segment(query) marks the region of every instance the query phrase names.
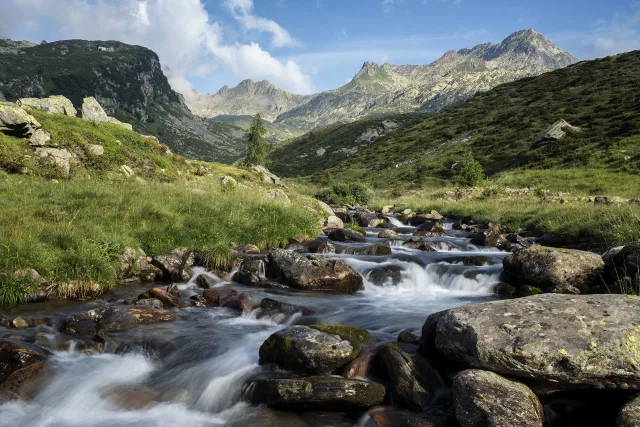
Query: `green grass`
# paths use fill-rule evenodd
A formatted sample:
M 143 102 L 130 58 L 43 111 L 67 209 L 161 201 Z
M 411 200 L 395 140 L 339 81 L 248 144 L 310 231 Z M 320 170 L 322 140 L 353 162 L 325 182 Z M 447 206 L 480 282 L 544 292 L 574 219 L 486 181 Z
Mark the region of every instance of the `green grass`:
M 629 53 L 592 61 L 587 61 L 562 69 L 499 86 L 487 92 L 479 94 L 457 107 L 432 116 L 423 117 L 419 122 L 384 137 L 334 166 L 324 164 L 338 180 L 365 181 L 378 188 L 427 188 L 435 179 L 454 181 L 458 170 L 451 165 L 462 160 L 465 152 L 470 151 L 482 165 L 487 176 L 492 177 L 507 171 L 522 169 L 550 169 L 559 170 L 589 168 L 640 176 L 640 50 Z M 561 118 L 583 129 L 578 133 L 573 133 L 558 142 L 536 147 L 532 143 L 546 128 Z M 324 161 L 313 156 L 308 159 L 296 159 L 298 171 L 309 170 L 319 182 L 323 175 L 309 164 Z M 343 129 L 329 130 L 322 138 L 327 141 L 356 129 L 361 124 L 356 122 Z M 311 136 L 303 136 L 299 141 L 315 141 Z
M 118 276 L 121 256 L 126 247 L 141 248 L 149 255 L 165 253 L 177 247 L 186 247 L 207 254 L 208 258 L 220 262 L 229 261 L 231 244 L 255 244 L 262 248 L 286 243 L 289 237 L 296 235 L 316 236 L 319 222 L 302 207 L 286 207 L 263 198 L 260 188 L 228 192 L 207 181 L 197 182 L 179 181 L 171 183 L 83 179 L 55 182 L 40 178 L 0 174 L 0 302 L 16 302 L 16 292 L 21 300 L 28 288 L 21 277 L 15 277 L 15 272 L 25 268 L 34 268 L 50 282 L 52 294 L 64 296 L 79 291 L 68 288 L 70 282 L 76 289 L 96 283 L 106 289 L 114 285 Z
M 466 218 L 481 223 L 490 222 L 504 226 L 510 231 L 521 229 L 536 230 L 542 232 L 549 232 L 555 235 L 576 241 L 582 238 L 592 239 L 603 247 L 612 247 L 640 239 L 640 208 L 633 206 L 611 206 L 595 205 L 586 201 L 571 201 L 565 204 L 554 202 L 541 202 L 540 198 L 533 195 L 524 195 L 510 196 L 503 193 L 467 200 L 449 201 L 441 198 L 441 193 L 416 192 L 399 198 L 380 198 L 375 202 L 375 207 L 402 203 L 417 212 L 428 212 L 434 209 L 449 218 Z

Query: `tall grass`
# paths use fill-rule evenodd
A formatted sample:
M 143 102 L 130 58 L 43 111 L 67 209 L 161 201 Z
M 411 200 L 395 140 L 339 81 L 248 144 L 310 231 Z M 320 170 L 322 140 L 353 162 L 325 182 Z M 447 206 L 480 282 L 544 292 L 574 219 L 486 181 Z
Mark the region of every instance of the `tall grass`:
M 25 268 L 34 268 L 50 282 L 53 293 L 70 294 L 69 283 L 78 288 L 97 284 L 105 288 L 114 285 L 118 276 L 122 254 L 126 247 L 142 248 L 149 256 L 164 253 L 178 247 L 186 247 L 201 252 L 214 263 L 223 264 L 231 259 L 231 244 L 254 244 L 261 247 L 282 245 L 293 235 L 315 236 L 319 228 L 317 219 L 302 207 L 286 206 L 264 198 L 262 189 L 239 189 L 229 192 L 215 186 L 215 180 L 195 182 L 178 181 L 171 183 L 84 179 L 56 182 L 38 178 L 1 174 L 0 179 L 0 302 L 17 302 L 31 289 L 15 272 Z

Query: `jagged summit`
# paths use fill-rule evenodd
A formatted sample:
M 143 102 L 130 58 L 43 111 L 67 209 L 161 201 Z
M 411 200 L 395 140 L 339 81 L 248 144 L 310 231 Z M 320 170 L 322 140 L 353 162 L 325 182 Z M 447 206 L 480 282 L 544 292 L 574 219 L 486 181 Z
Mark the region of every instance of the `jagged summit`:
M 372 114 L 389 114 L 419 110 L 436 112 L 461 102 L 479 91 L 486 91 L 498 85 L 564 67 L 577 62 L 576 58 L 562 50 L 533 28 L 512 33 L 498 44 L 486 43 L 470 48 L 446 51 L 440 58 L 428 65 L 392 65 L 366 61 L 350 82 L 339 88 L 310 96 L 302 97 L 285 92 L 266 81 L 256 82 L 245 80 L 233 89 L 224 88 L 213 96 L 201 97 L 190 105 L 191 109 L 205 116 L 253 114 L 260 111 L 265 118 L 296 129 L 306 130 L 345 120 L 355 119 Z

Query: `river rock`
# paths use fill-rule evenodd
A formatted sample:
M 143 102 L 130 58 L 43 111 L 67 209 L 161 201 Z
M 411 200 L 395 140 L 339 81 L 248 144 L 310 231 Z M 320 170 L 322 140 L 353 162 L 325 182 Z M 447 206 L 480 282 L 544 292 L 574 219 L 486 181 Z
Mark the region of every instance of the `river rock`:
M 494 247 L 502 249 L 508 247 L 509 243 L 504 235 L 500 231 L 498 227 L 493 227 L 488 230 L 471 233 L 468 237 L 470 238 L 470 243 L 474 245 Z
M 426 359 L 418 355 L 409 355 L 398 345 L 394 343 L 386 343 L 378 349 L 377 357 L 384 367 L 384 377 L 388 379 L 390 390 L 399 407 L 421 410 L 433 399 L 434 386 L 442 385 Z
M 636 396 L 622 407 L 618 415 L 616 422 L 615 427 L 636 427 L 640 426 L 640 396 Z
M 579 295 L 542 294 L 530 297 L 470 305 L 456 308 L 430 316 L 423 327 L 422 352 L 429 355 L 430 341 L 435 328 L 435 348 L 439 355 L 464 368 L 477 368 L 524 379 L 528 382 L 560 390 L 579 389 L 613 389 L 640 390 L 640 372 L 637 368 L 640 361 L 640 298 L 626 295 Z
M 179 300 L 168 292 L 162 289 L 158 288 L 153 288 L 143 293 L 138 296 L 138 301 L 146 299 L 155 299 L 160 300 L 165 308 L 175 308 L 180 306 Z
M 400 332 L 397 339 L 400 343 L 412 344 L 417 345 L 420 343 L 420 337 L 414 334 L 409 331 L 405 330 L 405 331 Z
M 19 316 L 18 316 L 13 319 L 12 319 L 10 323 L 11 327 L 16 328 L 25 328 L 29 327 L 29 323 L 26 320 Z
M 359 351 L 348 341 L 337 335 L 324 332 L 305 326 L 293 326 L 274 333 L 261 345 L 259 353 L 261 364 L 270 363 L 276 363 L 280 368 L 310 375 L 334 373 L 342 368 L 358 356 Z
M 61 95 L 54 95 L 47 98 L 22 98 L 17 101 L 15 105 L 22 106 L 26 106 L 41 109 L 51 113 L 61 114 L 73 117 L 77 117 L 77 112 L 72 103 L 69 99 Z
M 192 266 L 194 262 L 194 254 L 190 251 L 184 248 L 177 248 L 169 254 L 159 255 L 152 258 L 152 264 L 161 270 L 163 275 L 164 280 L 171 282 L 179 282 L 183 280 L 182 271 L 188 267 Z
M 146 299 L 142 299 L 135 302 L 136 307 L 137 306 L 143 306 L 150 307 L 158 309 L 162 309 L 165 308 L 163 302 L 158 299 L 154 298 L 148 298 Z
M 233 289 L 208 289 L 203 292 L 203 297 L 207 305 L 215 307 L 224 307 L 230 304 L 235 299 L 238 297 L 237 291 Z
M 83 99 L 82 109 L 81 107 L 82 118 L 93 121 L 98 122 L 108 122 L 109 118 L 101 106 L 98 102 L 94 97 L 88 97 Z
M 323 225 L 324 227 L 335 228 L 344 228 L 344 224 L 342 220 L 336 216 L 334 215 L 330 215 L 326 220 Z
M 363 289 L 363 279 L 355 270 L 345 263 L 339 260 L 333 260 L 313 255 L 302 255 L 294 252 L 281 249 L 273 249 L 268 255 L 267 277 L 281 283 L 296 289 L 334 291 L 352 293 Z
M 365 236 L 361 233 L 354 230 L 341 228 L 333 230 L 328 234 L 328 238 L 333 241 L 344 242 L 365 242 L 366 240 Z
M 418 226 L 425 223 L 436 221 L 440 221 L 445 218 L 441 214 L 434 210 L 433 210 L 428 214 L 421 214 L 408 217 L 408 224 L 412 226 Z
M 374 359 L 374 353 L 370 351 L 361 351 L 358 357 L 349 363 L 344 370 L 342 376 L 349 379 L 362 378 L 366 378 L 372 369 L 372 363 Z
M 462 427 L 543 427 L 543 408 L 537 396 L 524 384 L 506 379 L 492 372 L 477 370 L 467 370 L 457 374 L 453 385 L 456 414 L 458 421 Z
M 279 301 L 269 298 L 264 298 L 260 303 L 260 307 L 263 311 L 263 315 L 268 315 L 278 313 L 289 315 L 300 313 L 304 315 L 308 315 L 314 312 L 313 308 L 301 306 Z
M 639 273 L 640 251 L 640 241 L 635 241 L 620 247 L 612 249 L 606 252 L 602 257 L 605 264 L 606 276 L 609 280 L 618 280 L 624 277 L 627 277 L 638 280 Z
M 428 242 L 422 239 L 418 238 L 412 238 L 402 244 L 402 246 L 406 248 L 428 252 L 436 252 L 436 249 Z
M 384 219 L 378 218 L 377 214 L 373 213 L 365 212 L 358 212 L 356 215 L 357 223 L 362 227 L 377 227 L 381 224 L 387 222 L 386 218 Z
M 325 239 L 317 239 L 308 243 L 308 249 L 307 247 L 309 253 L 335 253 L 336 249 L 335 245 L 329 240 Z
M 440 415 L 421 414 L 392 407 L 385 406 L 371 409 L 367 414 L 373 424 L 367 423 L 367 427 L 460 427 L 454 416 L 439 414 Z
M 0 385 L 0 401 L 19 400 L 29 400 L 35 396 L 43 382 L 50 378 L 52 371 L 50 364 L 44 361 L 33 363 L 28 365 L 11 373 Z
M 48 359 L 48 353 L 43 349 L 35 345 L 16 340 L 4 338 L 0 338 L 0 384 L 2 384 L 13 374 L 17 371 L 34 364 L 43 362 Z
M 358 380 L 352 380 L 338 377 L 322 376 L 313 377 L 286 379 L 266 379 L 253 382 L 251 387 L 252 391 L 251 395 L 253 403 L 262 404 L 281 409 L 327 410 L 346 411 L 367 409 L 382 403 L 385 395 L 385 388 L 380 384 Z
M 176 319 L 175 315 L 169 311 L 164 309 L 156 309 L 152 307 L 144 306 L 133 306 L 124 308 L 108 307 L 68 316 L 63 322 L 61 330 L 69 334 L 91 337 L 103 332 L 110 332 L 130 329 L 144 323 L 153 323 L 165 321 L 171 321 Z
M 543 290 L 557 286 L 572 286 L 579 289 L 581 293 L 590 293 L 592 285 L 597 283 L 604 264 L 600 256 L 594 253 L 576 250 L 552 248 L 540 246 L 534 246 L 509 255 L 503 261 L 504 273 L 516 287 L 533 286 Z
M 399 264 L 380 264 L 364 272 L 364 277 L 372 284 L 379 286 L 396 286 L 404 280 L 406 275 L 405 268 Z
M 395 231 L 389 229 L 381 231 L 378 235 L 378 238 L 394 239 L 398 239 L 400 238 L 399 234 Z
M 199 275 L 198 275 L 195 282 L 199 288 L 208 289 L 212 288 L 221 283 L 223 283 L 223 281 L 215 278 L 207 274 L 201 274 Z
M 360 255 L 391 255 L 392 251 L 388 244 L 375 243 L 371 245 L 359 246 L 335 245 L 335 253 L 339 254 Z

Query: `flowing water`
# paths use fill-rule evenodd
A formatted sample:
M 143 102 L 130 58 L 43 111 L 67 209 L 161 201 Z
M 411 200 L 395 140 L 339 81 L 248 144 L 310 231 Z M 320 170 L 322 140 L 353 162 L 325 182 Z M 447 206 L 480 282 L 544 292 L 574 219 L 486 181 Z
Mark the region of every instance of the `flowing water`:
M 355 295 L 299 292 L 246 287 L 220 280 L 219 287 L 230 287 L 250 294 L 258 301 L 265 297 L 313 308 L 314 315 L 288 317 L 282 314 L 264 318 L 259 309 L 243 314 L 224 308 L 189 308 L 180 310 L 177 322 L 147 325 L 112 335 L 126 341 L 139 343 L 144 350 L 122 354 L 107 353 L 90 355 L 73 351 L 56 353 L 53 358 L 54 373 L 34 399 L 26 403 L 6 403 L 0 406 L 0 426 L 221 426 L 352 426 L 357 424 L 359 414 L 299 413 L 277 411 L 243 402 L 243 390 L 248 380 L 269 375 L 269 368 L 258 365 L 258 348 L 269 335 L 289 324 L 342 323 L 366 328 L 381 342 L 395 340 L 399 331 L 408 330 L 418 334 L 428 314 L 452 307 L 491 299 L 492 286 L 499 280 L 502 259 L 506 254 L 491 248 L 480 248 L 470 245 L 465 233 L 446 227 L 446 237 L 427 238 L 439 252 L 423 252 L 402 247 L 402 241 L 410 239 L 413 230 L 393 218 L 392 223 L 401 233 L 401 240 L 392 242 L 392 254 L 385 256 L 332 255 L 348 263 L 365 278 L 365 290 Z M 70 313 L 89 310 L 107 302 L 95 301 L 88 303 L 76 302 L 36 304 L 23 308 L 29 316 L 45 316 L 57 321 Z M 136 296 L 145 288 L 129 287 L 118 290 L 117 298 Z M 367 229 L 368 241 L 376 241 L 379 229 Z M 29 333 L 0 328 L 1 336 Z M 37 331 L 54 333 L 56 327 L 40 327 Z M 197 292 L 186 290 L 188 284 L 183 284 L 183 295 Z

